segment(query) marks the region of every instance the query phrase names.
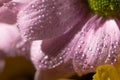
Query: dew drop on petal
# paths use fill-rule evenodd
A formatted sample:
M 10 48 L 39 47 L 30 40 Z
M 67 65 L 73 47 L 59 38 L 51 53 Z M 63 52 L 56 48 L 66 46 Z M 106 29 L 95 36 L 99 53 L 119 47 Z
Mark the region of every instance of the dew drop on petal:
M 88 24 L 87 22 L 83 29 L 85 28 L 89 28 L 87 32 L 83 32 L 85 33 L 85 36 L 83 37 L 80 36 L 81 32 L 78 33 L 75 37 L 76 40 L 77 38 L 77 43 L 75 51 L 78 53 L 74 54 L 73 61 L 73 65 L 75 70 L 79 75 L 84 74 L 88 72 L 92 72 L 95 71 L 96 67 L 100 65 L 106 64 L 110 64 L 114 65 L 116 62 L 118 58 L 119 51 L 119 47 L 120 47 L 118 43 L 119 43 L 120 38 L 119 34 L 120 35 L 119 29 L 117 23 L 116 25 L 116 21 L 111 19 L 111 20 L 102 21 L 102 23 L 99 20 L 99 18 L 91 23 L 93 24 L 91 25 L 89 25 L 92 19 L 94 19 L 94 17 L 88 21 Z M 84 44 L 81 44 L 81 41 L 84 41 Z M 100 25 L 98 27 L 97 23 L 98 24 Z M 80 46 L 81 46 L 81 48 L 77 47 Z M 101 23 L 102 25 L 100 26 Z M 104 40 L 103 38 L 104 36 Z
M 43 0 L 45 1 L 39 0 L 35 0 L 33 1 L 27 6 L 19 12 L 18 17 L 18 26 L 22 35 L 22 37 L 28 40 L 30 39 L 35 40 L 41 39 L 45 39 L 60 35 L 67 32 L 68 31 L 77 23 L 79 18 L 78 18 L 79 16 L 78 15 L 80 11 L 78 10 L 77 9 L 75 3 L 77 3 L 77 1 L 71 0 L 72 1 L 60 0 Z M 35 32 L 33 33 L 31 33 L 31 30 Z M 26 34 L 23 34 L 24 33 Z

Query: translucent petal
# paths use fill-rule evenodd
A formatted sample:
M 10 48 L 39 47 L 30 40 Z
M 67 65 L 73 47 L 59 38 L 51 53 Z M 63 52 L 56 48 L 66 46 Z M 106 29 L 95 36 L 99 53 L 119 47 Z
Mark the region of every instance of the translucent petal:
M 43 41 L 33 41 L 31 49 L 31 58 L 37 69 L 42 68 L 54 68 L 59 65 L 63 63 L 64 63 L 65 58 L 67 61 L 67 57 L 72 50 L 70 49 L 73 47 L 69 47 L 67 46 L 70 41 L 72 37 L 67 37 L 67 34 L 66 36 L 52 39 L 47 40 Z M 73 44 L 72 42 L 71 45 Z
M 73 63 L 75 71 L 79 74 L 82 74 L 87 72 L 94 71 L 95 67 L 102 64 L 113 64 L 117 61 L 119 50 L 120 44 L 119 46 L 120 36 L 120 31 L 118 26 L 115 20 L 111 19 L 103 19 L 101 16 L 100 18 L 95 15 L 95 16 L 88 21 L 83 28 L 81 32 L 78 33 L 75 37 L 75 38 L 77 42 L 76 41 L 76 46 L 74 53 Z
M 14 14 L 11 10 L 6 7 L 1 7 L 0 10 L 0 21 L 1 23 L 14 24 L 16 23 L 16 14 Z
M 15 47 L 16 49 L 16 44 L 18 43 L 21 38 L 19 33 L 17 27 L 14 26 L 16 25 L 11 25 L 0 23 L 0 50 L 6 53 L 5 55 L 13 56 L 17 53 L 14 52 L 16 52 Z
M 51 69 L 40 69 L 36 71 L 34 80 L 63 80 L 65 78 L 67 78 L 75 74 L 74 70 L 69 67 L 69 63 L 67 64 L 63 64 L 55 68 Z M 55 75 L 55 73 L 56 73 L 56 74 Z M 54 75 L 56 76 L 53 76 Z M 62 78 L 63 79 L 61 79 L 61 78 Z M 65 79 L 65 80 L 66 80 L 67 79 Z M 70 80 L 71 80 L 71 79 L 70 78 Z
M 31 2 L 31 0 L 12 0 L 12 2 L 14 2 L 26 4 Z
M 67 33 L 55 38 L 45 39 L 47 40 L 41 40 L 33 41 L 31 48 L 31 58 L 37 69 L 39 69 L 39 67 L 49 68 L 53 68 L 67 61 L 73 56 L 74 52 L 73 50 L 76 42 L 76 41 L 75 39 L 72 43 L 71 41 L 74 37 L 74 36 L 81 28 L 86 21 L 84 18 L 88 19 L 89 17 L 87 16 L 85 16 L 81 19 L 82 23 L 80 23 L 77 25 Z
M 9 1 L 11 0 L 8 1 L 6 0 L 1 2 L 5 2 L 7 3 L 3 3 L 5 4 L 1 6 L 0 9 L 0 22 L 10 24 L 15 24 L 17 20 L 16 21 L 17 17 L 17 13 L 19 12 L 19 10 L 23 8 L 27 3 L 28 0 L 27 1 L 25 0 L 24 1 L 23 3 L 23 0 L 20 1 L 18 0 Z M 26 2 L 25 3 L 25 1 L 26 1 Z
M 12 12 L 16 14 L 28 4 L 32 1 L 30 0 L 12 0 L 8 2 L 3 4 L 3 7 L 7 8 Z
M 0 6 L 1 6 L 5 3 L 10 1 L 12 0 L 0 0 Z
M 21 39 L 23 38 L 19 37 L 22 38 L 17 42 L 15 50 L 16 52 L 17 57 L 19 55 L 20 56 L 24 56 L 26 58 L 30 59 L 30 52 L 31 42 L 27 42 Z
M 67 32 L 68 31 L 82 18 L 82 15 L 84 15 L 86 11 L 86 9 L 83 9 L 84 5 L 82 4 L 82 0 L 67 0 L 69 1 L 63 0 L 34 0 L 26 7 L 23 10 L 22 9 L 18 15 L 18 26 L 22 35 L 23 38 L 27 40 L 31 40 L 46 39 L 60 35 Z

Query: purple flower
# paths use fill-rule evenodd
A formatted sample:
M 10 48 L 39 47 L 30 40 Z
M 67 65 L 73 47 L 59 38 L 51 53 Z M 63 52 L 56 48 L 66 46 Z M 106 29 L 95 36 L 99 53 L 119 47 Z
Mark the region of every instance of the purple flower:
M 20 38 L 24 41 L 32 45 L 23 44 L 25 45 L 21 47 L 26 51 L 30 50 L 30 58 L 34 64 L 37 69 L 42 68 L 54 68 L 59 65 L 68 62 L 70 62 L 70 66 L 74 65 L 73 66 L 74 69 L 79 75 L 84 73 L 94 71 L 95 67 L 104 64 L 114 64 L 117 60 L 119 51 L 119 47 L 120 31 L 119 32 L 120 21 L 116 13 L 113 13 L 109 11 L 111 10 L 116 11 L 116 6 L 114 10 L 114 4 L 110 4 L 113 6 L 109 9 L 105 8 L 103 4 L 103 9 L 107 9 L 106 12 L 102 12 L 100 7 L 88 6 L 88 2 L 92 4 L 93 6 L 94 4 L 90 2 L 91 0 L 87 0 L 87 2 L 84 0 L 32 0 L 30 3 L 29 0 L 23 1 L 25 0 L 13 0 L 13 2 L 17 2 L 19 4 L 17 4 L 13 7 L 10 6 L 10 10 L 17 15 L 16 24 L 20 32 L 21 33 L 17 32 L 21 35 Z M 111 2 L 109 2 L 104 3 L 110 6 L 107 4 Z M 109 13 L 106 13 L 108 9 Z M 94 9 L 98 9 L 98 11 L 97 11 Z M 118 5 L 120 5 L 119 2 Z M 101 12 L 99 12 L 100 9 Z M 100 4 L 102 3 L 97 3 Z
M 5 55 L 10 56 L 12 56 L 19 55 L 20 52 L 22 55 L 21 50 L 22 49 L 24 44 L 22 44 L 23 42 L 22 37 L 21 39 L 20 33 L 17 27 L 17 15 L 19 11 L 20 10 L 24 7 L 26 6 L 27 2 L 28 1 L 30 0 L 25 0 L 20 2 L 19 0 L 12 0 L 14 1 L 6 0 L 4 1 L 2 0 L 0 4 L 2 5 L 0 8 L 0 51 L 2 51 L 2 54 L 1 52 L 0 56 L 7 56 Z M 9 3 L 4 3 L 4 2 L 8 2 Z

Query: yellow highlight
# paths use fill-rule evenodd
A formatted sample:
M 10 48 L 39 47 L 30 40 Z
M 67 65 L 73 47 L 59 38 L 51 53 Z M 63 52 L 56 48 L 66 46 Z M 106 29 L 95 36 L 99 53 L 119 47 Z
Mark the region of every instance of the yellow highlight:
M 115 69 L 117 68 L 111 65 L 101 65 L 103 66 L 99 66 L 97 69 L 96 73 L 93 77 L 93 80 L 120 80 L 120 75 L 117 69 Z

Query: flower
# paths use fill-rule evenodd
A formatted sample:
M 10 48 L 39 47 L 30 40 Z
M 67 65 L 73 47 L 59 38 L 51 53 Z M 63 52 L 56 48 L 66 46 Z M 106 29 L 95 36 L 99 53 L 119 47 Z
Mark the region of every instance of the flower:
M 0 34 L 0 51 L 2 51 L 0 55 L 3 57 L 0 57 L 0 59 L 4 57 L 2 56 L 10 56 L 21 55 L 22 52 L 23 54 L 27 52 L 26 51 L 24 52 L 20 49 L 23 49 L 24 44 L 22 44 L 23 42 L 18 29 L 16 25 L 17 21 L 17 14 L 22 7 L 25 6 L 26 3 L 25 2 L 27 0 L 24 0 L 24 2 L 23 4 L 23 1 L 19 2 L 19 0 L 16 0 L 16 3 L 15 1 L 5 0 L 7 1 L 11 1 L 7 3 L 3 3 L 2 5 L 4 5 L 0 7 L 0 15 L 1 13 L 0 18 L 0 31 L 1 29 Z
M 7 57 L 9 57 L 22 56 L 27 57 L 27 59 L 30 59 L 30 54 L 29 56 L 31 42 L 24 42 L 21 37 L 19 31 L 17 27 L 17 15 L 19 11 L 20 10 L 28 4 L 26 3 L 31 1 L 27 0 L 14 0 L 12 1 L 11 1 L 7 3 L 2 4 L 2 3 L 0 4 L 4 5 L 0 7 L 0 71 L 1 73 L 4 69 L 4 64 L 2 63 L 6 61 L 3 60 Z M 66 74 L 63 76 L 68 76 L 72 74 L 70 73 L 69 73 L 71 70 L 70 71 L 66 70 L 67 71 L 69 72 L 65 72 Z M 50 74 L 52 73 L 52 75 L 55 71 L 59 71 L 61 69 L 59 68 L 56 69 L 50 73 Z M 11 72 L 11 73 L 7 75 L 11 77 L 10 75 L 15 76 L 17 75 L 12 74 L 14 75 L 10 74 L 15 72 Z M 57 75 L 56 74 L 57 78 L 63 75 L 61 74 L 62 75 L 58 74 Z M 48 72 L 45 73 L 48 74 L 49 74 Z M 50 80 L 50 76 L 48 75 L 49 77 Z M 6 76 L 1 77 L 3 78 Z M 7 67 L 9 67 L 8 65 Z
M 18 17 L 18 26 L 20 30 L 20 32 L 23 38 L 24 39 L 28 41 L 32 41 L 31 52 L 31 58 L 37 69 L 41 67 L 46 68 L 53 68 L 57 66 L 70 60 L 73 65 L 74 70 L 80 75 L 81 74 L 95 70 L 95 67 L 104 64 L 113 64 L 117 61 L 119 50 L 119 41 L 120 37 L 119 22 L 119 15 L 117 15 L 116 8 L 118 9 L 115 4 L 111 4 L 111 2 L 107 0 L 105 0 L 105 2 L 103 6 L 102 3 L 104 1 L 99 1 L 95 3 L 95 0 L 72 0 L 66 1 L 54 0 L 50 1 L 46 0 L 41 1 L 37 0 L 33 0 L 29 5 L 19 12 Z M 107 9 L 106 6 L 114 6 L 112 12 L 112 9 Z M 101 11 L 101 7 L 103 7 L 103 10 L 108 10 L 109 12 L 107 13 L 103 11 Z M 113 1 L 117 4 L 120 5 L 117 1 Z
M 119 16 L 119 8 L 120 4 L 119 1 L 115 0 L 111 1 L 107 0 L 97 0 L 99 1 L 93 0 L 31 0 L 11 0 L 13 1 L 7 3 L 3 5 L 3 10 L 8 9 L 5 11 L 11 11 L 14 17 L 16 15 L 14 24 L 15 28 L 17 27 L 20 40 L 20 42 L 12 39 L 11 40 L 16 43 L 13 49 L 12 50 L 10 46 L 7 48 L 13 51 L 16 50 L 15 54 L 19 52 L 20 51 L 24 51 L 23 55 L 26 55 L 24 53 L 27 53 L 34 64 L 37 70 L 40 70 L 44 68 L 50 68 L 48 69 L 54 68 L 59 65 L 66 63 L 69 63 L 69 68 L 73 67 L 76 72 L 80 75 L 89 72 L 95 71 L 95 68 L 100 65 L 105 64 L 112 64 L 116 63 L 117 59 L 118 59 L 120 43 L 119 42 L 120 36 L 120 32 L 119 28 L 120 24 Z M 5 19 L 4 23 L 8 20 L 9 24 L 10 24 L 10 19 Z M 6 47 L 2 49 L 2 50 L 6 51 Z M 6 42 L 10 43 L 7 38 Z M 22 48 L 21 50 L 18 48 Z M 1 8 L 0 11 L 2 11 Z

